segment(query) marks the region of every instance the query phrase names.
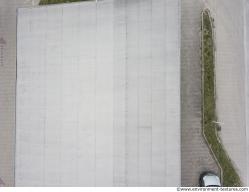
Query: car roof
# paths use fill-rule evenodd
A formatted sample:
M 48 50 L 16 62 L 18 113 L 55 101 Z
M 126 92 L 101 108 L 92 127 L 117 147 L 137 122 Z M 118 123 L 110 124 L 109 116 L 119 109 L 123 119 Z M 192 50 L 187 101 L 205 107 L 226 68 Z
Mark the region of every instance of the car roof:
M 205 186 L 221 186 L 220 180 L 219 177 L 213 174 L 208 174 L 203 177 L 204 185 Z

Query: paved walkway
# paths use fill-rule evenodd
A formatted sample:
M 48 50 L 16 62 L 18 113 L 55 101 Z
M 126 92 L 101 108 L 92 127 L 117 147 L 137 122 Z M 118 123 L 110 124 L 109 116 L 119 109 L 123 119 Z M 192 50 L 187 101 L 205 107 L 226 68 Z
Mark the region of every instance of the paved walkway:
M 181 154 L 182 186 L 198 186 L 198 179 L 201 172 L 207 170 L 212 170 L 217 172 L 217 167 L 202 137 L 201 122 L 201 76 L 200 53 L 200 35 L 201 13 L 203 5 L 202 1 L 198 0 L 181 0 L 182 13 L 181 11 L 182 17 L 181 25 L 182 30 L 181 39 L 182 37 L 181 46 L 181 66 L 182 64 L 181 74 L 182 78 L 181 83 L 181 91 L 182 105 L 181 111 L 182 115 L 181 119 Z
M 0 5 L 0 107 L 0 160 L 0 176 L 6 185 L 7 186 L 14 186 L 14 162 L 15 128 L 15 94 L 16 72 L 16 8 L 20 6 L 28 6 L 32 5 L 32 0 L 1 0 Z M 34 4 L 36 4 L 38 0 L 34 0 Z

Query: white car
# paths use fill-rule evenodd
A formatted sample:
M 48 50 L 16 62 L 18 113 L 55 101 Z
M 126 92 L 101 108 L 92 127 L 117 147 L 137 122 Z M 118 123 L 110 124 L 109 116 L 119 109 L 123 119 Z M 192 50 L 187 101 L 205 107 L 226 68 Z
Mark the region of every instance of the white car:
M 211 172 L 205 172 L 201 174 L 199 182 L 200 183 L 200 187 L 221 187 L 221 183 L 220 179 L 215 173 Z

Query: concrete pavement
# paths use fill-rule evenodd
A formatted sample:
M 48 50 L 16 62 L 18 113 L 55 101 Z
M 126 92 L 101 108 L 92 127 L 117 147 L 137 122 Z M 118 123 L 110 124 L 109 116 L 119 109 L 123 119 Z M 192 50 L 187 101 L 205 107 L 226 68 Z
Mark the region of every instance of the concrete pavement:
M 47 6 L 30 9 L 18 9 L 18 54 L 17 109 L 16 180 L 17 186 L 181 186 L 180 119 L 180 1 L 172 0 L 146 0 L 120 1 L 107 0 L 96 3 L 92 1 L 81 3 Z
M 28 6 L 32 5 L 32 1 L 26 0 L 1 0 L 0 5 L 0 107 L 0 155 L 0 176 L 6 185 L 7 186 L 14 186 L 14 160 L 15 138 L 15 105 L 16 65 L 16 8 L 22 6 Z M 36 4 L 37 0 L 33 2 Z
M 216 1 L 212 0 L 200 1 L 202 0 L 181 0 L 182 14 L 182 73 L 182 142 L 182 186 L 189 186 L 197 185 L 197 179 L 199 174 L 202 170 L 211 169 L 218 171 L 215 165 L 206 146 L 201 137 L 200 123 L 200 71 L 199 60 L 197 52 L 199 49 L 199 41 L 200 11 L 205 6 L 209 7 L 215 19 L 216 30 L 217 66 L 216 70 L 217 76 L 217 108 L 219 121 L 223 122 L 221 134 L 222 139 L 244 182 L 248 184 L 246 170 L 248 167 L 245 155 L 248 149 L 245 137 L 246 127 L 245 109 L 246 101 L 242 99 L 246 94 L 244 87 L 246 87 L 244 74 L 245 66 L 242 66 L 243 60 L 242 50 L 244 33 L 242 28 L 243 12 L 243 6 L 242 1 L 235 2 L 231 0 Z M 32 0 L 2 0 L 0 4 L 0 83 L 0 114 L 0 153 L 5 155 L 0 155 L 0 176 L 8 186 L 14 186 L 14 142 L 15 112 L 15 35 L 16 37 L 15 28 L 16 24 L 15 9 L 20 6 L 28 6 L 32 5 Z M 119 147 L 115 150 L 122 150 Z M 123 96 L 117 96 L 118 98 Z

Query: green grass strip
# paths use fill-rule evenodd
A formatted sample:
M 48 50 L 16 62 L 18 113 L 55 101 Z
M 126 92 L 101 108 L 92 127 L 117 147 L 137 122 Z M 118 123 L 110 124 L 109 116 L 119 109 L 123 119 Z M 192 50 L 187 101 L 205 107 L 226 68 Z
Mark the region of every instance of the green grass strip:
M 86 1 L 90 1 L 88 0 L 40 0 L 39 5 L 44 5 L 53 4 L 66 3 L 75 2 Z
M 213 121 L 217 121 L 216 111 L 215 94 L 215 75 L 214 70 L 215 66 L 214 61 L 215 63 L 214 56 L 214 47 L 213 32 L 211 20 L 208 9 L 203 11 L 202 18 L 202 54 L 203 76 L 203 132 L 205 136 L 210 148 L 212 151 L 222 170 L 223 180 L 223 185 L 228 187 L 237 186 L 241 186 L 241 181 L 229 157 L 220 141 L 217 131 L 218 125 Z

